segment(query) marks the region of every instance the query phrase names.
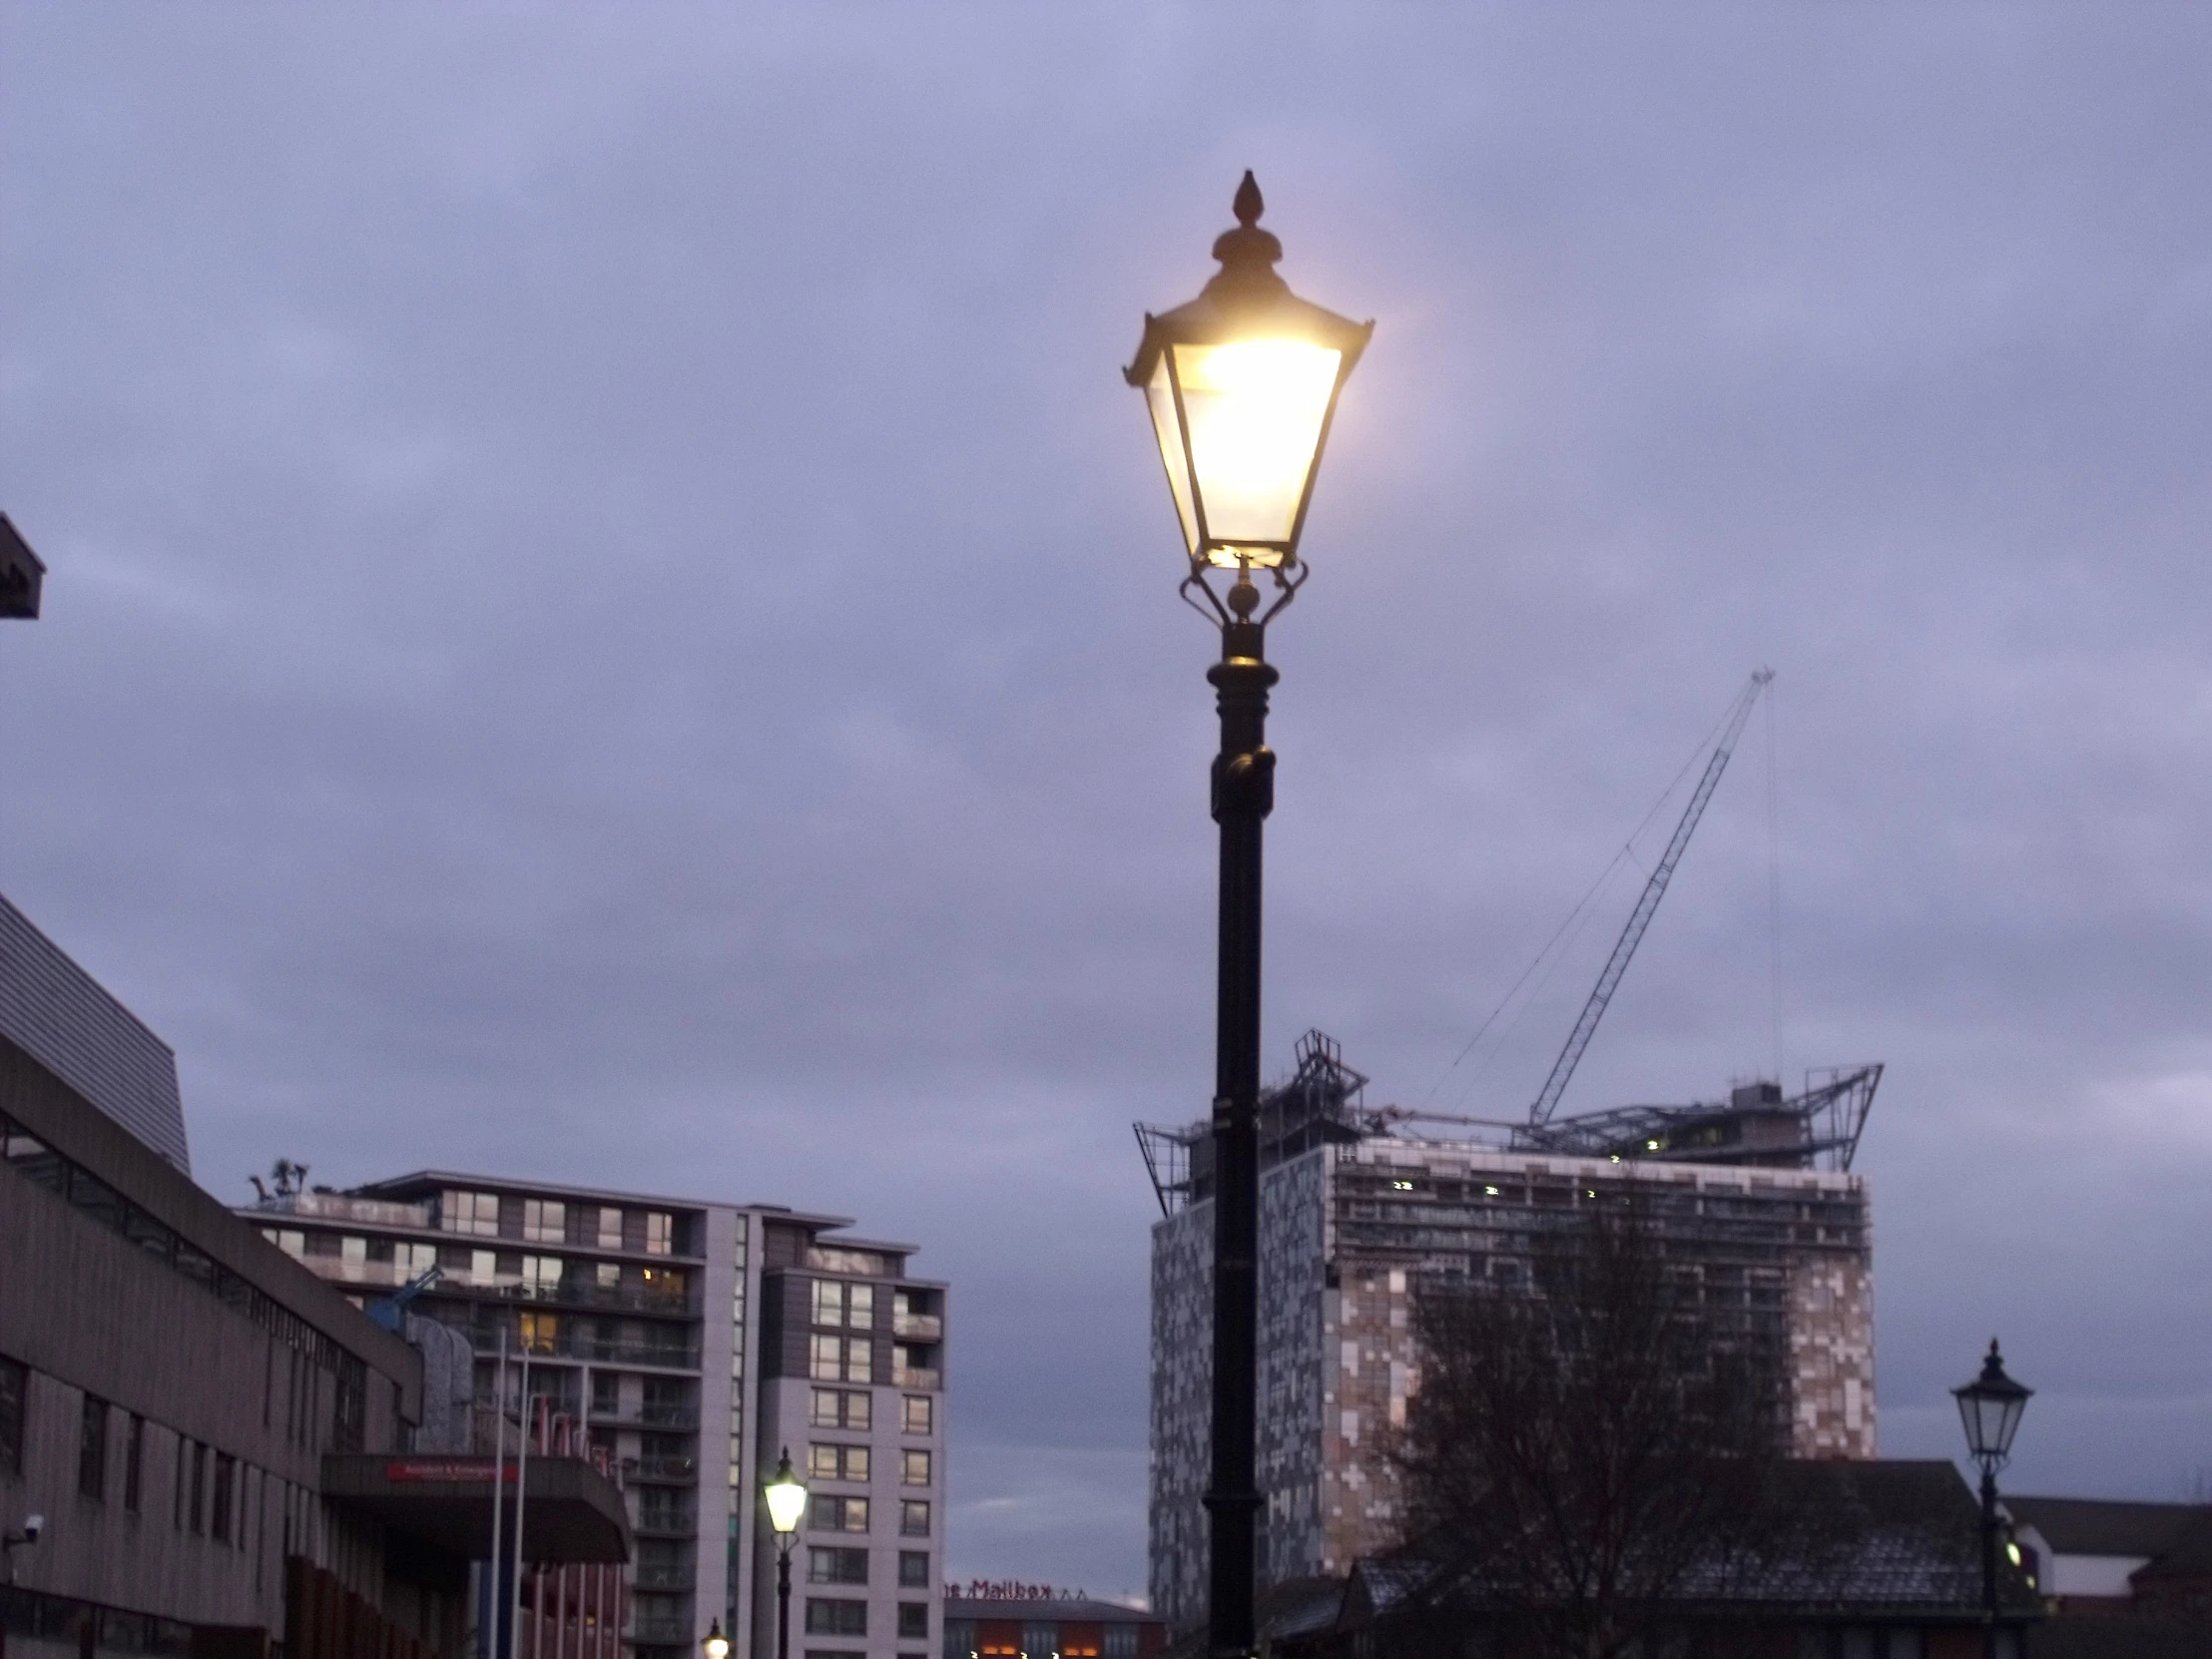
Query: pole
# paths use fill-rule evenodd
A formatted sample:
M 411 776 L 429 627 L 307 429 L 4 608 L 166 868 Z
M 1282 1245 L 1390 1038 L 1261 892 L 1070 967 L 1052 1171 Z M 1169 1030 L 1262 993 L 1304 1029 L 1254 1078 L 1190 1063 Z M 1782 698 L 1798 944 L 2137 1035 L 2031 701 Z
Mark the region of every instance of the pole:
M 1993 1464 L 1984 1461 L 1980 1490 L 1982 1520 L 1983 1659 L 1998 1659 L 1997 1626 L 1997 1488 Z
M 791 1564 L 792 1534 L 779 1535 L 778 1606 L 777 1659 L 789 1659 L 789 1635 L 791 1588 Z
M 518 1610 L 525 1521 L 525 1501 L 530 1430 L 529 1346 L 522 1343 L 519 1361 L 519 1424 L 514 1533 L 512 1544 L 512 1592 L 508 1604 L 508 1638 L 502 1659 L 516 1659 Z
M 501 1329 L 494 1397 L 495 1461 L 492 1501 L 492 1532 L 486 1597 L 491 1620 L 489 1635 L 483 1650 L 499 1659 L 504 1655 L 502 1604 L 499 1589 L 503 1569 L 502 1540 L 502 1518 L 504 1507 L 504 1400 L 507 1354 L 506 1332 Z
M 1211 1485 L 1203 1500 L 1210 1516 L 1210 1654 L 1213 1659 L 1244 1659 L 1255 1650 L 1256 1538 L 1260 1499 L 1256 1488 L 1258 1109 L 1261 1030 L 1262 830 L 1273 805 L 1274 756 L 1264 743 L 1269 690 L 1280 677 L 1264 660 L 1264 631 L 1239 599 L 1258 596 L 1242 574 L 1229 602 L 1239 619 L 1223 624 L 1223 658 L 1207 674 L 1218 695 L 1222 745 L 1212 771 L 1212 815 L 1221 829 L 1217 1019 L 1217 1078 L 1212 1118 L 1214 1153 L 1214 1301 Z

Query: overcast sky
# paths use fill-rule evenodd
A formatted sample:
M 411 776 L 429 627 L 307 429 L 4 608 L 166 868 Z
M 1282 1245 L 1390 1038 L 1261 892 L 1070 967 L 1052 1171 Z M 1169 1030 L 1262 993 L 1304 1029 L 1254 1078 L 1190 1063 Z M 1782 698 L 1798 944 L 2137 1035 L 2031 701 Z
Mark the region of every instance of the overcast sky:
M 1269 850 L 1268 1061 L 1318 1024 L 1374 1079 L 1370 1100 L 1511 1116 L 1531 1098 L 1642 878 L 1621 862 L 1567 959 L 1505 1039 L 1455 1058 L 1761 663 L 1778 677 L 1562 1109 L 1712 1097 L 1744 1076 L 1877 1058 L 1890 1067 L 1858 1164 L 1874 1185 L 1884 1452 L 1952 1456 L 1950 1400 L 1992 1333 L 2037 1390 L 2008 1480 L 2017 1489 L 2170 1498 L 2212 1460 L 2212 1304 L 2205 1171 L 2212 1140 L 2212 699 L 2203 665 L 2212 612 L 2212 12 L 2200 6 L 1075 5 L 103 6 L 0 7 L 0 503 L 51 565 L 43 620 L 0 627 L 0 887 L 178 1049 L 199 1180 L 229 1202 L 279 1154 L 340 1185 L 433 1165 L 848 1213 L 954 1284 L 951 1572 L 1142 1590 L 1148 1188 L 1127 1125 L 1199 1116 L 1212 1079 L 1211 638 L 1174 599 L 1181 550 L 1139 397 L 1120 382 L 1142 318 L 1197 291 L 1241 170 L 1257 169 L 1296 288 L 1379 327 L 1345 398 L 1306 539 L 1314 580 L 1272 636 L 1281 776 Z

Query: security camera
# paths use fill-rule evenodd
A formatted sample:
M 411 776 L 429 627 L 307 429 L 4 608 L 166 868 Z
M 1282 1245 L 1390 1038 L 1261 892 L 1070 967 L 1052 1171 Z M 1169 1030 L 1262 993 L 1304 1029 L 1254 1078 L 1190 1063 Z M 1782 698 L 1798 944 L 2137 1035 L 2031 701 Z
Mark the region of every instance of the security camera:
M 23 1526 L 24 1542 L 29 1543 L 36 1543 L 43 1529 L 44 1519 L 42 1514 L 32 1514 L 27 1517 Z

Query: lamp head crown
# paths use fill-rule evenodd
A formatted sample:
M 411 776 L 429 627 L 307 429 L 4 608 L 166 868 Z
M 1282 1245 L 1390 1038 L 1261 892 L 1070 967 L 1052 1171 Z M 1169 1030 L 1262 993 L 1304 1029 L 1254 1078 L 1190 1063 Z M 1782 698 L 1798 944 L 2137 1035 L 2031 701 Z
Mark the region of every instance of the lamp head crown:
M 1287 292 L 1287 285 L 1272 268 L 1284 257 L 1281 243 L 1272 233 L 1259 229 L 1258 222 L 1266 207 L 1254 173 L 1247 169 L 1232 202 L 1238 226 L 1218 237 L 1211 252 L 1224 268 L 1208 282 L 1205 292 L 1220 298 Z

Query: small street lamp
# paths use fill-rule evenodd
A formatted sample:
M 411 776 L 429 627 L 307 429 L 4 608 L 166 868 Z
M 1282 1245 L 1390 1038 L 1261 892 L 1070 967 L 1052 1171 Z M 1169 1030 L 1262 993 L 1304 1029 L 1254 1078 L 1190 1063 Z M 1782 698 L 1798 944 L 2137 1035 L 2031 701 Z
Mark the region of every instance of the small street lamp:
M 796 1533 L 808 1504 L 808 1488 L 794 1473 L 787 1446 L 782 1452 L 779 1464 L 764 1493 L 778 1547 L 778 1630 L 777 1659 L 789 1659 L 789 1620 L 791 1593 L 791 1572 L 790 1559 Z
M 1980 1373 L 1976 1379 L 1951 1390 L 1957 1402 L 1970 1453 L 1981 1469 L 1984 1659 L 1997 1659 L 1997 1471 L 2008 1461 L 2010 1446 L 2032 1389 L 2006 1376 L 1997 1340 L 1992 1339 Z
M 1273 268 L 1283 255 L 1279 239 L 1258 227 L 1265 203 L 1249 171 L 1233 199 L 1238 224 L 1213 244 L 1221 268 L 1196 299 L 1160 315 L 1149 314 L 1126 380 L 1145 392 L 1189 562 L 1180 596 L 1221 628 L 1223 654 L 1207 675 L 1218 694 L 1222 744 L 1212 772 L 1212 816 L 1221 828 L 1216 1082 L 1213 1099 L 1214 1313 L 1211 1421 L 1209 1653 L 1216 1659 L 1242 1659 L 1254 1651 L 1258 1494 L 1256 1481 L 1258 1125 L 1261 1042 L 1262 825 L 1272 810 L 1275 755 L 1264 744 L 1268 693 L 1280 676 L 1264 659 L 1265 624 L 1290 603 L 1309 574 L 1298 548 L 1339 393 L 1374 330 L 1295 296 Z M 1254 572 L 1267 572 L 1275 594 L 1264 612 Z M 1235 572 L 1226 594 L 1215 591 L 1215 572 Z
M 732 1644 L 720 1629 L 719 1617 L 711 1621 L 710 1630 L 700 1645 L 705 1659 L 728 1659 Z

